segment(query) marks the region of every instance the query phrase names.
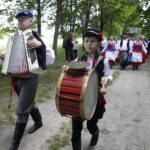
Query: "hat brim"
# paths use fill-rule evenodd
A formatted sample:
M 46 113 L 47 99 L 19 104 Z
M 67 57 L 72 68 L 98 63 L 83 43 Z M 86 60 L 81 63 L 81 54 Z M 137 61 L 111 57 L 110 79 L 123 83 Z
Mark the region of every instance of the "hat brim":
M 33 16 L 16 16 L 16 19 L 23 18 L 33 18 Z
M 101 41 L 102 39 L 103 38 L 98 35 L 100 34 L 96 34 L 92 32 L 87 32 L 85 34 L 84 32 L 83 38 L 85 38 L 87 36 L 91 37 L 89 36 L 94 37 Z

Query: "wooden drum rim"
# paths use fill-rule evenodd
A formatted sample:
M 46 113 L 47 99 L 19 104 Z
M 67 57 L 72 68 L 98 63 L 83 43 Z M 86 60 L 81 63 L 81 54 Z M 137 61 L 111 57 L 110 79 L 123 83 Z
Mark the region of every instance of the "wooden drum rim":
M 66 71 L 63 71 L 60 76 L 58 80 L 57 87 L 56 88 L 56 92 L 55 99 L 56 107 L 60 114 L 63 116 L 63 112 L 62 114 L 59 103 L 59 96 L 61 85 L 63 79 L 65 74 L 66 74 Z
M 91 118 L 86 118 L 85 115 L 84 108 L 84 104 L 85 94 L 87 87 L 88 82 L 90 77 L 94 70 L 92 69 L 90 69 L 86 74 L 84 78 L 83 85 L 81 91 L 80 99 L 82 99 L 84 100 L 80 102 L 80 112 L 81 118 L 85 120 L 89 120 Z

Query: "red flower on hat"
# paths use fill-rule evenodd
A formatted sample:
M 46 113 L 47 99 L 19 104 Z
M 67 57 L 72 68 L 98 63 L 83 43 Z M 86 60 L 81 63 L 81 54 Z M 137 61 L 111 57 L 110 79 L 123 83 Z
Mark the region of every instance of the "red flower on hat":
M 103 36 L 103 32 L 99 32 L 99 36 L 102 37 Z

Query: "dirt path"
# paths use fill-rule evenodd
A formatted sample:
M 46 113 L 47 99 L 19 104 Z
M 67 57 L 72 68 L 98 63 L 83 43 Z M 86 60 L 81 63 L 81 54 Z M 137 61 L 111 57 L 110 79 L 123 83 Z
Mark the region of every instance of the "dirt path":
M 119 78 L 108 88 L 108 93 L 106 96 L 107 101 L 106 112 L 103 119 L 99 121 L 100 135 L 98 144 L 93 148 L 89 146 L 90 137 L 89 133 L 84 131 L 82 135 L 82 146 L 83 150 L 150 150 L 150 108 L 150 72 L 150 62 L 141 67 L 138 71 L 133 71 L 130 67 L 124 71 L 120 71 L 118 68 L 118 66 L 114 67 L 113 71 L 119 71 L 121 73 Z M 20 146 L 20 150 L 47 150 L 46 140 L 51 136 L 57 133 L 60 126 L 65 122 L 69 122 L 69 119 L 60 116 L 57 111 L 53 99 L 45 103 L 39 105 L 43 117 L 44 127 L 39 130 L 34 134 L 30 135 L 26 131 Z M 4 126 L 0 128 L 0 150 L 7 150 L 9 145 L 11 141 L 14 128 L 13 126 Z M 60 150 L 72 150 L 70 145 Z M 28 124 L 27 129 L 33 124 L 31 118 Z

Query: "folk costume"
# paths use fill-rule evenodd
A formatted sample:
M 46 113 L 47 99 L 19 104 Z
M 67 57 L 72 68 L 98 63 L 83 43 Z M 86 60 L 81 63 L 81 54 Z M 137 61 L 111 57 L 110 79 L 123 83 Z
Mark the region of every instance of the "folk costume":
M 20 76 L 12 77 L 12 85 L 17 94 L 19 99 L 17 107 L 17 119 L 13 138 L 12 143 L 9 148 L 9 150 L 18 150 L 19 145 L 25 129 L 30 115 L 34 121 L 34 125 L 29 129 L 29 133 L 33 133 L 34 132 L 43 125 L 42 120 L 42 118 L 39 110 L 34 101 L 35 96 L 38 85 L 39 77 L 39 75 L 30 73 L 31 74 L 23 75 L 25 76 Z M 46 69 L 46 47 L 43 41 L 42 40 L 35 31 L 32 31 L 33 35 L 37 40 L 41 42 L 42 46 L 36 49 L 37 54 L 38 62 L 41 68 L 44 70 Z M 33 17 L 32 11 L 24 9 L 26 10 L 19 11 L 16 15 L 16 18 L 29 17 Z
M 116 60 L 118 56 L 118 52 L 120 51 L 117 50 L 117 46 L 115 42 L 116 41 L 108 41 L 105 47 L 102 52 L 102 53 L 105 52 L 105 58 L 109 60 L 110 68 L 112 68 L 112 65 L 115 64 Z
M 133 44 L 131 51 L 130 49 L 131 56 L 132 54 L 131 58 L 131 62 L 133 66 L 133 70 L 138 70 L 138 66 L 143 63 L 145 63 L 145 61 L 147 57 L 147 51 L 142 41 L 135 41 Z
M 129 50 L 131 49 L 131 45 L 130 40 L 126 38 L 127 39 L 121 39 L 118 44 L 119 54 L 119 60 L 121 69 L 125 69 L 128 64 L 129 56 Z
M 90 145 L 93 145 L 92 146 L 97 144 L 99 133 L 99 129 L 97 125 L 98 121 L 99 118 L 100 120 L 103 116 L 104 111 L 105 113 L 105 106 L 106 102 L 104 96 L 99 93 L 98 100 L 94 115 L 93 116 L 90 120 L 87 121 L 87 128 L 92 136 L 91 140 Z M 73 150 L 81 150 L 81 133 L 83 126 L 83 121 L 81 118 L 77 118 L 73 117 L 72 120 L 72 140 L 71 138 Z M 104 76 L 109 76 L 110 80 L 112 80 L 111 72 L 109 67 L 108 60 L 104 59 L 103 55 L 102 58 L 97 67 L 96 66 L 96 71 L 99 78 L 99 87 L 101 87 L 102 86 L 100 82 L 101 82 L 101 78 Z M 97 61 L 100 55 L 97 51 L 94 55 L 90 55 L 87 53 L 86 53 L 82 56 L 77 59 L 80 61 L 85 61 L 89 63 L 90 65 L 86 68 L 89 69 L 90 69 L 94 67 L 94 65 Z M 88 29 L 83 36 L 94 36 L 99 34 L 99 31 L 94 29 Z

